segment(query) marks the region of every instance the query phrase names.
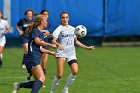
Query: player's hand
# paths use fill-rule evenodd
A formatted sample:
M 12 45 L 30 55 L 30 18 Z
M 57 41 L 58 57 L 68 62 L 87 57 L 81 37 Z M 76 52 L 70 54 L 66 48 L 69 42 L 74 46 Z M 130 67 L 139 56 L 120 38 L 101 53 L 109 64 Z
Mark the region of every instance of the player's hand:
M 7 34 L 8 32 L 8 30 L 4 30 L 4 33 L 2 34 Z
M 47 31 L 43 34 L 46 36 L 50 36 L 51 35 L 49 31 Z
M 60 50 L 64 50 L 64 47 L 63 46 L 59 44 L 58 47 Z
M 57 54 L 54 52 L 49 52 L 48 54 L 55 56 Z
M 89 46 L 87 47 L 86 48 L 86 49 L 91 50 L 95 49 L 94 48 L 94 46 Z
M 19 31 L 19 35 L 23 35 L 24 34 L 23 31 Z

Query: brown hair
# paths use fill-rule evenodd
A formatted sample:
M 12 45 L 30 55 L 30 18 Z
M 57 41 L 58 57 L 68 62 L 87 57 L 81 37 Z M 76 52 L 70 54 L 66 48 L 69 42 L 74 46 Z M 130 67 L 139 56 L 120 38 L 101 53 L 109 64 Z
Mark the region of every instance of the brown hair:
M 68 14 L 69 16 L 68 12 L 64 11 L 65 12 L 61 12 L 60 17 L 61 20 L 61 16 L 64 14 Z
M 39 13 L 42 14 L 45 12 L 49 13 L 48 12 L 48 10 L 43 10 Z
M 38 27 L 41 23 L 41 21 L 42 21 L 44 16 L 39 14 L 39 15 L 36 16 L 34 22 L 33 22 L 29 25 L 27 29 L 28 29 L 27 31 L 28 37 L 29 35 L 33 29 Z
M 68 12 L 64 11 L 65 12 L 61 12 L 60 16 L 60 20 L 63 14 L 68 14 L 68 18 L 69 16 Z M 62 22 L 59 23 L 62 24 Z
M 34 14 L 34 13 L 32 9 L 29 9 L 25 11 L 24 15 L 26 16 L 29 11 L 31 11 L 33 16 Z

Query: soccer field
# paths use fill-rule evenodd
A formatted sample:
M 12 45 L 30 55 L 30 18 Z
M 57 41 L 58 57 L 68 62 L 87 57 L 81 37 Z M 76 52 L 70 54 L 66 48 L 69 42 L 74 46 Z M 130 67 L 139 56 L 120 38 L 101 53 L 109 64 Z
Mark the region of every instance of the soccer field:
M 79 48 L 77 48 L 77 55 L 79 66 L 79 72 L 75 81 L 73 85 L 69 88 L 70 93 L 140 93 L 140 47 L 101 47 L 91 51 L 90 49 L 89 51 Z M 3 55 L 4 64 L 2 68 L 0 68 L 0 93 L 11 93 L 12 91 L 14 81 L 15 82 L 24 82 L 26 78 L 27 74 L 26 69 L 21 68 L 20 66 L 22 59 L 23 52 L 22 48 L 5 48 Z M 49 57 L 49 61 L 47 65 L 46 86 L 45 88 L 41 88 L 40 92 L 38 93 L 49 93 L 51 86 L 56 70 L 56 61 L 54 57 L 50 56 Z M 62 79 L 55 93 L 61 93 L 61 91 L 65 83 L 70 72 L 69 66 L 65 63 L 65 71 Z M 30 89 L 20 89 L 18 93 L 30 93 Z

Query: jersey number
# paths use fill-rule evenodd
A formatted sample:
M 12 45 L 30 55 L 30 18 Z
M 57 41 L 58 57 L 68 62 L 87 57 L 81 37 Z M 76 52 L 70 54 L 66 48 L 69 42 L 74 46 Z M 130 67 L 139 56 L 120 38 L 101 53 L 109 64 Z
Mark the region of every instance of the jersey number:
M 72 45 L 72 39 L 68 38 L 67 41 L 67 45 Z

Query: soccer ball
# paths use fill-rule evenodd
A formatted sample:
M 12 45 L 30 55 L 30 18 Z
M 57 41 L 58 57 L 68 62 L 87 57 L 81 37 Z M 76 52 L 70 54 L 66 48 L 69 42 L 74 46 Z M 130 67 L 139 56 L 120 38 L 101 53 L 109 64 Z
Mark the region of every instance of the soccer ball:
M 87 32 L 87 31 L 86 27 L 82 25 L 78 25 L 75 29 L 75 34 L 78 38 L 82 38 L 82 37 L 86 36 Z

